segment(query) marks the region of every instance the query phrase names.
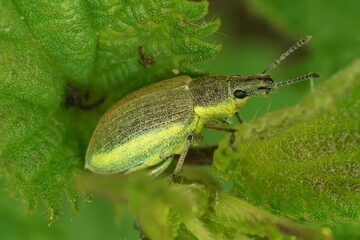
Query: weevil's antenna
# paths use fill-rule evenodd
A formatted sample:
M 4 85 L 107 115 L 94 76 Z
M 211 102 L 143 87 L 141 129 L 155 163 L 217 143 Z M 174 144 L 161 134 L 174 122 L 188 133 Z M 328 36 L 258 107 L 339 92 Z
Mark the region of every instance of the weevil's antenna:
M 290 85 L 294 83 L 300 82 L 305 80 L 312 79 L 320 77 L 320 75 L 316 73 L 310 73 L 303 76 L 293 79 L 280 82 L 276 83 L 274 83 L 268 87 L 272 87 L 270 88 L 275 89 L 283 86 Z
M 282 61 L 293 52 L 305 44 L 310 41 L 311 37 L 312 36 L 305 36 L 302 38 L 297 42 L 293 45 L 284 53 L 274 62 L 267 67 L 262 73 L 263 74 L 264 74 L 274 69 Z

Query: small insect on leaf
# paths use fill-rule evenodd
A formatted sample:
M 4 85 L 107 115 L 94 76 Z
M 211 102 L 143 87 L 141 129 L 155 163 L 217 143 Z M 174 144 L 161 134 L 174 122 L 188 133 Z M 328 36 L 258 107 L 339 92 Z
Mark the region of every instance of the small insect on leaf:
M 91 110 L 97 107 L 102 104 L 105 100 L 105 98 L 103 97 L 92 103 L 89 103 L 89 92 L 82 93 L 79 91 L 74 87 L 70 85 L 68 85 L 66 89 L 66 92 L 67 96 L 65 102 L 65 107 L 69 108 L 72 107 L 77 107 L 83 110 Z
M 149 174 L 154 177 L 159 175 L 169 166 L 175 155 L 180 155 L 177 165 L 174 171 L 174 176 L 179 175 L 189 147 L 197 139 L 202 139 L 202 128 L 224 129 L 224 126 L 214 126 L 214 122 L 220 125 L 241 109 L 251 96 L 265 96 L 279 87 L 310 79 L 320 77 L 314 72 L 294 79 L 276 83 L 266 73 L 272 70 L 283 60 L 294 51 L 309 41 L 311 37 L 305 36 L 291 47 L 278 59 L 268 67 L 260 74 L 249 76 L 209 76 L 194 78 L 184 75 L 164 80 L 140 89 L 130 94 L 119 101 L 102 116 L 94 132 L 89 144 L 86 155 L 86 168 L 101 174 L 122 173 L 128 174 L 138 170 L 147 169 Z M 139 46 L 139 54 L 144 66 L 148 66 L 153 60 L 151 56 L 144 53 L 144 48 Z
M 147 68 L 152 66 L 156 63 L 155 58 L 151 55 L 145 52 L 144 46 L 139 46 L 138 50 L 139 56 L 139 63 L 143 66 Z

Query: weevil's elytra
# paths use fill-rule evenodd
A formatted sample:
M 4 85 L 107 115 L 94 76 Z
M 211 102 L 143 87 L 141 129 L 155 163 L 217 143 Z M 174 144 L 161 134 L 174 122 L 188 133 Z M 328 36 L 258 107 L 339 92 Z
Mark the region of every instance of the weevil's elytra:
M 223 122 L 239 111 L 251 96 L 265 96 L 278 87 L 311 78 L 319 77 L 315 73 L 284 82 L 276 83 L 266 73 L 247 77 L 241 76 L 210 76 L 195 78 L 187 76 L 179 76 L 159 82 L 143 88 L 130 94 L 118 102 L 103 115 L 94 132 L 87 150 L 85 167 L 95 172 L 106 174 L 122 172 L 129 173 L 142 169 L 149 169 L 149 174 L 156 177 L 167 168 L 175 155 L 181 155 L 173 175 L 179 173 L 189 147 L 194 139 L 201 139 L 202 130 L 207 124 L 215 122 Z M 310 37 L 305 37 L 287 51 L 292 51 L 308 41 Z M 273 69 L 282 59 L 280 59 L 266 69 Z
M 187 76 L 182 76 L 174 79 L 166 80 L 149 86 L 133 93 L 121 100 L 110 109 L 101 119 L 90 142 L 87 154 L 87 165 L 91 170 L 109 173 L 116 172 L 120 172 L 136 168 L 144 168 L 156 165 L 163 161 L 162 156 L 166 155 L 171 156 L 182 148 L 188 132 L 192 131 L 193 112 L 191 94 L 185 88 L 192 79 Z M 114 161 L 114 159 L 119 159 L 119 161 Z M 160 154 L 154 154 L 155 151 Z

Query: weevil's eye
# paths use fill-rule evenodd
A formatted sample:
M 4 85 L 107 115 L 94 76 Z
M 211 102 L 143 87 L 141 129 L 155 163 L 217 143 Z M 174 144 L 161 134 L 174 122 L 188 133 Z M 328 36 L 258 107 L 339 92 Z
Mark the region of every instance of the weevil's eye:
M 245 91 L 241 90 L 235 90 L 234 93 L 235 98 L 242 99 L 248 96 Z

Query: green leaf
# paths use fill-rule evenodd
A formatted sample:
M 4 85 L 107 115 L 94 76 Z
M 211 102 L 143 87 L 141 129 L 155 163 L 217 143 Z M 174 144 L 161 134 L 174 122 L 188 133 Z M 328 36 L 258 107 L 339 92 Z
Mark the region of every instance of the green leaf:
M 331 233 L 329 229 L 309 226 L 293 222 L 270 214 L 232 196 L 212 187 L 195 183 L 187 184 L 171 184 L 163 180 L 151 180 L 140 174 L 136 174 L 129 176 L 106 176 L 84 174 L 77 176 L 77 185 L 82 189 L 99 196 L 104 196 L 111 199 L 114 203 L 123 204 L 124 200 L 128 203 L 130 210 L 136 217 L 138 226 L 149 239 L 267 239 L 331 239 Z
M 241 126 L 236 134 L 235 150 L 229 149 L 229 139 L 222 141 L 220 148 L 217 150 L 213 170 L 225 179 L 231 179 L 234 183 L 232 192 L 253 204 L 282 215 L 318 223 L 326 223 L 356 221 L 360 220 L 360 110 L 360 61 L 356 60 L 351 66 L 336 74 L 325 84 L 319 87 L 301 104 L 293 108 L 267 114 L 262 118 Z
M 78 108 L 72 109 L 65 109 L 66 89 L 67 84 L 90 90 L 90 99 L 94 102 L 98 98 L 106 95 L 106 103 L 100 107 L 102 111 L 122 96 L 146 84 L 174 76 L 176 72 L 196 75 L 190 64 L 212 58 L 219 50 L 219 46 L 200 40 L 216 31 L 220 24 L 219 20 L 204 22 L 203 17 L 207 12 L 208 3 L 204 1 L 198 2 L 170 0 L 133 1 L 87 1 L 45 2 L 16 0 L 18 1 L 0 1 L 0 160 L 1 174 L 6 178 L 10 190 L 20 195 L 28 211 L 32 211 L 41 199 L 48 208 L 53 220 L 59 216 L 64 197 L 68 198 L 74 211 L 78 209 L 78 198 L 72 187 L 72 175 L 83 168 L 84 155 L 87 144 L 99 116 L 96 111 L 85 112 Z M 143 48 L 143 53 L 151 57 L 154 63 L 149 65 L 140 64 L 139 46 Z
M 319 240 L 322 239 L 331 239 L 331 233 L 330 229 L 324 227 L 322 228 L 296 223 L 289 220 L 277 217 L 253 206 L 248 203 L 228 194 L 222 193 L 218 193 L 215 198 L 213 208 L 214 212 L 210 211 L 209 218 L 212 222 L 210 226 L 212 231 L 216 231 L 217 235 L 215 239 L 309 239 Z
M 184 185 L 180 184 L 169 184 L 167 180 L 153 180 L 141 173 L 136 173 L 129 176 L 119 175 L 103 176 L 105 175 L 85 174 L 79 175 L 76 179 L 77 185 L 81 189 L 99 196 L 105 196 L 113 200 L 114 203 L 123 204 L 124 199 L 129 205 L 130 211 L 136 216 L 138 227 L 151 239 L 173 239 L 179 230 L 179 226 L 185 222 L 193 222 L 195 218 L 204 214 L 207 205 L 208 191 L 204 186 L 197 184 Z
M 353 240 L 360 239 L 360 224 L 358 223 L 347 223 L 345 224 L 339 224 L 332 227 L 332 229 L 334 233 L 334 239 L 349 239 Z

